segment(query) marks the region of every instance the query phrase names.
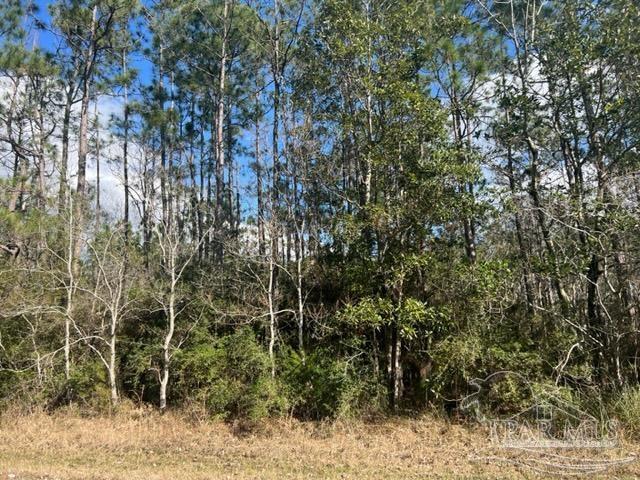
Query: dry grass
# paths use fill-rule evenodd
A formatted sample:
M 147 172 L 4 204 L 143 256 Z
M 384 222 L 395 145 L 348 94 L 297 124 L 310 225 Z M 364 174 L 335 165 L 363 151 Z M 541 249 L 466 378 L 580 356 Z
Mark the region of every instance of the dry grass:
M 470 456 L 480 454 L 487 445 L 485 433 L 435 419 L 392 420 L 376 423 L 350 423 L 322 424 L 291 422 L 272 422 L 247 430 L 238 425 L 190 421 L 175 414 L 160 415 L 147 412 L 130 412 L 112 417 L 83 418 L 76 414 L 60 414 L 4 415 L 0 420 L 0 478 L 21 479 L 117 479 L 137 480 L 168 479 L 186 480 L 199 479 L 406 479 L 447 478 L 531 478 L 537 475 L 511 467 L 470 460 Z M 616 478 L 639 478 L 640 470 L 637 465 L 631 465 Z

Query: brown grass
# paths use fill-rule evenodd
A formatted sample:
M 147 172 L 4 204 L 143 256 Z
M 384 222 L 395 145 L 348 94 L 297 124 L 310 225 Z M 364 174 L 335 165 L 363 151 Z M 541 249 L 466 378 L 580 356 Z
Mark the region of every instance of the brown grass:
M 486 461 L 472 461 L 470 457 L 481 453 L 487 445 L 486 434 L 478 429 L 472 429 L 431 418 L 387 420 L 375 423 L 304 423 L 292 421 L 269 422 L 247 429 L 243 425 L 192 421 L 177 414 L 158 415 L 154 412 L 130 412 L 112 417 L 85 418 L 71 413 L 19 415 L 5 415 L 0 418 L 0 479 L 122 479 L 133 480 L 174 479 L 178 480 L 205 479 L 412 479 L 441 478 L 533 478 L 535 474 L 509 466 L 502 466 Z M 639 465 L 631 465 L 616 478 L 637 478 L 640 474 Z

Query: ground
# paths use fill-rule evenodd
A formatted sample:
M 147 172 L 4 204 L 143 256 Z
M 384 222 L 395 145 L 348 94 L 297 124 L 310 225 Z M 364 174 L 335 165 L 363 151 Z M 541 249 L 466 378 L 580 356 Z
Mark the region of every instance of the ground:
M 519 464 L 507 464 L 487 459 L 488 435 L 481 428 L 460 425 L 437 418 L 399 419 L 370 422 L 306 423 L 294 421 L 276 421 L 251 425 L 195 420 L 176 414 L 160 415 L 146 412 L 84 417 L 77 414 L 61 413 L 56 414 L 4 415 L 0 418 L 0 479 L 84 479 L 171 480 L 220 479 L 414 479 L 548 478 L 548 474 L 541 474 Z M 608 472 L 599 478 L 640 478 L 640 464 L 635 462 Z M 640 452 L 640 448 L 625 443 L 625 455 Z

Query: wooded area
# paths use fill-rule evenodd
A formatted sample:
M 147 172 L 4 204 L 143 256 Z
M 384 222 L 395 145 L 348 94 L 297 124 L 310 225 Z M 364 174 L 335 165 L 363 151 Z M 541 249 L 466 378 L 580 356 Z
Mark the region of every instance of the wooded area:
M 1 404 L 53 408 L 70 403 L 107 410 L 125 399 L 164 408 L 194 408 L 213 416 L 253 418 L 286 414 L 306 419 L 454 408 L 472 379 L 507 369 L 580 401 L 626 402 L 640 410 L 640 226 L 640 4 L 631 0 L 55 0 L 39 7 L 31 1 L 5 0 L 0 6 L 0 394 Z M 502 408 L 515 408 L 527 393 L 514 388 L 493 401 Z

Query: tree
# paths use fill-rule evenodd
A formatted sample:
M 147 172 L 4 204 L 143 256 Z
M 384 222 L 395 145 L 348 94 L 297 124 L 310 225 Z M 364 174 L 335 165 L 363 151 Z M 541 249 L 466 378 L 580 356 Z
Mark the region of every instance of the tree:
M 53 22 L 77 66 L 80 100 L 80 118 L 79 122 L 77 180 L 75 209 L 76 224 L 80 232 L 84 225 L 84 214 L 86 198 L 86 170 L 88 150 L 89 106 L 93 93 L 92 89 L 96 75 L 100 68 L 105 66 L 101 64 L 107 51 L 113 48 L 114 32 L 119 28 L 127 29 L 134 1 L 120 1 L 88 2 L 72 0 L 57 3 L 52 10 Z M 78 241 L 74 249 L 74 254 L 77 259 L 81 252 L 82 244 Z M 69 85 L 68 96 L 73 91 L 73 87 Z M 86 36 L 83 32 L 90 32 Z M 68 100 L 67 104 L 73 103 Z
M 135 305 L 134 291 L 129 287 L 135 283 L 135 269 L 131 268 L 132 256 L 121 253 L 128 248 L 126 234 L 127 226 L 109 231 L 102 231 L 93 243 L 88 244 L 91 255 L 90 264 L 95 275 L 95 285 L 93 289 L 83 288 L 84 293 L 100 304 L 98 311 L 95 316 L 107 320 L 106 325 L 103 320 L 100 325 L 88 325 L 92 331 L 84 333 L 80 337 L 88 341 L 87 345 L 97 354 L 107 371 L 111 405 L 116 407 L 120 398 L 118 387 L 117 343 L 120 326 L 124 318 L 132 312 Z M 96 344 L 96 339 L 107 347 L 106 354 Z
M 158 372 L 158 377 L 160 386 L 159 401 L 159 406 L 162 411 L 167 408 L 167 395 L 174 347 L 173 342 L 176 329 L 176 322 L 181 311 L 180 298 L 181 293 L 180 289 L 184 274 L 199 250 L 199 245 L 192 243 L 186 245 L 177 233 L 177 229 L 173 226 L 163 231 L 157 226 L 154 230 L 161 258 L 160 294 L 155 296 L 157 301 L 164 313 L 167 323 L 161 347 L 161 366 Z

